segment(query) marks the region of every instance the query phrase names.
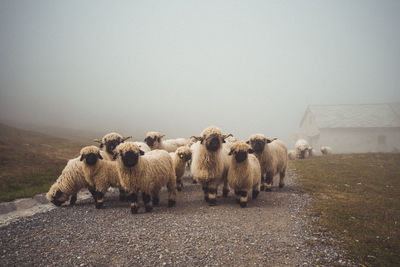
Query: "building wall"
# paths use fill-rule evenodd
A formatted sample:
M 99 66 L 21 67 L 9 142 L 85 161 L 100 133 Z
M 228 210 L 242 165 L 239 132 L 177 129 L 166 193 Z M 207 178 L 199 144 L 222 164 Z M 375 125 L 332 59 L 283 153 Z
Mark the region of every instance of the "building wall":
M 320 129 L 320 135 L 312 137 L 307 136 L 308 141 L 314 148 L 318 149 L 322 146 L 329 146 L 333 148 L 334 153 L 355 153 L 378 152 L 387 152 L 400 151 L 400 128 L 334 128 L 332 129 Z

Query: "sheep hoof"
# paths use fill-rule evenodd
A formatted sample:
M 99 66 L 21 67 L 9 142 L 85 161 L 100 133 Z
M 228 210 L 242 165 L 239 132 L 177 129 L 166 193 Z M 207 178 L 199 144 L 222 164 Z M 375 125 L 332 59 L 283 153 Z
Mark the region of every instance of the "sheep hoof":
M 216 206 L 216 199 L 209 199 L 208 202 L 209 202 L 209 206 Z
M 204 196 L 204 200 L 207 202 L 209 202 L 209 197 L 208 196 Z
M 95 205 L 96 209 L 101 209 L 103 207 L 103 203 L 96 203 Z
M 137 214 L 138 212 L 138 207 L 134 206 L 132 207 L 131 208 L 131 213 L 133 214 Z
M 256 199 L 259 193 L 259 191 L 257 191 L 253 190 L 252 195 L 252 199 Z
M 149 205 L 145 206 L 146 213 L 147 212 L 151 212 L 153 208 L 152 206 Z
M 260 191 L 264 191 L 265 190 L 265 186 L 263 185 L 261 185 L 260 190 Z
M 223 189 L 223 197 L 227 197 L 229 192 L 229 189 Z
M 282 188 L 283 188 L 285 184 L 283 183 L 279 183 L 279 187 Z
M 176 205 L 176 201 L 174 200 L 168 200 L 168 207 L 172 207 Z
M 247 202 L 240 202 L 240 206 L 243 208 L 247 207 Z
M 152 199 L 153 205 L 158 205 L 159 203 L 159 198 L 157 198 L 153 197 L 153 201 Z

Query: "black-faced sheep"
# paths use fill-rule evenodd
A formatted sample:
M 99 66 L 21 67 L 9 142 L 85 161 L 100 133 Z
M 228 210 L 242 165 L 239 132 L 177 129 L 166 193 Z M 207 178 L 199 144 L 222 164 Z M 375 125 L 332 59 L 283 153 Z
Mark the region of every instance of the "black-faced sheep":
M 223 147 L 226 138 L 233 135 L 229 134 L 224 136 L 219 129 L 213 126 L 212 126 L 205 129 L 201 134 L 201 136 L 192 136 L 197 142 L 192 145 L 192 156 L 191 171 L 195 180 L 201 184 L 204 192 L 204 198 L 211 206 L 216 205 L 216 198 L 218 186 L 222 183 L 224 184 L 223 191 L 223 196 L 226 197 L 229 191 L 227 184 L 227 173 L 229 164 L 228 153 Z
M 310 148 L 309 144 L 306 140 L 302 139 L 298 139 L 295 144 L 296 157 L 302 159 L 308 158 L 309 156 L 309 148 Z
M 53 185 L 51 187 L 45 197 L 52 203 L 57 206 L 59 206 L 70 199 L 70 205 L 74 205 L 77 199 L 77 194 L 81 189 L 88 188 L 92 195 L 95 200 L 96 195 L 94 189 L 86 182 L 82 167 L 82 165 L 80 161 L 80 157 L 78 157 L 68 161 L 67 165 L 65 166 L 60 175 Z
M 320 150 L 323 155 L 333 154 L 331 153 L 333 152 L 331 147 L 327 146 L 321 146 Z
M 105 153 L 105 159 L 109 160 L 113 160 L 115 149 L 119 144 L 125 141 L 130 138 L 132 137 L 130 136 L 124 137 L 117 133 L 113 132 L 112 133 L 106 134 L 101 140 L 99 139 L 94 139 L 94 142 L 96 142 L 100 143 L 100 147 Z
M 287 149 L 285 144 L 281 141 L 275 138 L 271 140 L 266 138 L 263 134 L 255 134 L 251 136 L 248 142 L 251 146 L 254 151 L 254 153 L 259 161 L 261 168 L 262 177 L 261 178 L 262 182 L 261 191 L 265 189 L 265 190 L 270 191 L 272 186 L 274 176 L 280 173 L 280 178 L 279 187 L 283 187 L 285 183 L 284 179 L 286 175 L 287 163 Z
M 96 198 L 96 202 L 95 204 L 96 208 L 102 208 L 104 200 L 104 196 L 107 191 L 109 187 L 121 188 L 118 171 L 117 170 L 117 163 L 114 161 L 104 160 L 100 153 L 100 149 L 95 146 L 88 146 L 81 149 L 80 154 L 80 159 L 83 163 L 82 167 L 86 182 L 92 187 L 95 188 Z
M 187 146 L 180 146 L 175 152 L 171 152 L 169 153 L 172 159 L 175 171 L 176 177 L 177 191 L 181 191 L 183 187 L 183 183 L 182 178 L 185 172 L 186 168 L 187 162 L 191 160 L 192 153 L 190 148 Z
M 131 212 L 134 214 L 138 212 L 138 202 L 137 198 L 139 190 L 142 192 L 142 196 L 146 211 L 149 212 L 152 210 L 153 206 L 159 204 L 159 192 L 162 187 L 166 185 L 169 193 L 168 202 L 169 207 L 174 206 L 176 202 L 176 176 L 172 160 L 168 152 L 161 150 L 155 150 L 145 153 L 136 145 L 132 142 L 127 142 L 119 145 L 116 149 L 118 154 L 117 158 L 118 170 L 122 187 L 128 192 L 128 199 L 131 203 Z
M 229 154 L 231 158 L 227 177 L 229 186 L 234 190 L 236 198 L 239 203 L 241 207 L 246 207 L 248 200 L 248 193 L 251 188 L 252 190 L 252 197 L 253 199 L 257 198 L 260 190 L 261 182 L 261 170 L 259 162 L 256 156 L 252 155 L 253 151 L 249 145 L 244 142 L 236 142 L 231 145 Z
M 148 132 L 144 140 L 151 150 L 160 149 L 165 150 L 168 152 L 175 152 L 178 147 L 183 146 L 188 144 L 188 140 L 187 140 L 183 138 L 174 139 L 162 140 L 165 135 L 158 132 Z

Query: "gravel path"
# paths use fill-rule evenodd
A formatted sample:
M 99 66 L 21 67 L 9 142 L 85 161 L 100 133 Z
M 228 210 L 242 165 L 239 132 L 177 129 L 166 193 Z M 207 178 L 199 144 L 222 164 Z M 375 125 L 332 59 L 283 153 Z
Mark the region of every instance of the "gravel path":
M 329 245 L 330 240 L 319 233 L 312 233 L 310 225 L 310 219 L 305 215 L 311 199 L 299 190 L 294 173 L 289 170 L 286 185 L 282 190 L 274 187 L 272 192 L 261 192 L 257 200 L 250 201 L 247 208 L 240 208 L 231 193 L 228 198 L 218 198 L 216 207 L 210 207 L 204 202 L 200 186 L 191 184 L 191 180 L 185 179 L 185 189 L 178 196 L 176 208 L 167 208 L 167 193 L 162 191 L 159 206 L 154 208 L 152 213 L 145 213 L 142 206 L 137 215 L 130 214 L 129 203 L 119 202 L 116 192 L 106 195 L 105 207 L 101 210 L 96 210 L 91 200 L 78 201 L 76 206 L 56 208 L 50 211 L 19 219 L 0 229 L 0 265 L 5 266 L 37 265 L 78 266 L 192 266 L 218 265 L 237 266 L 262 265 L 267 266 L 333 265 L 353 265 L 342 257 L 343 253 Z

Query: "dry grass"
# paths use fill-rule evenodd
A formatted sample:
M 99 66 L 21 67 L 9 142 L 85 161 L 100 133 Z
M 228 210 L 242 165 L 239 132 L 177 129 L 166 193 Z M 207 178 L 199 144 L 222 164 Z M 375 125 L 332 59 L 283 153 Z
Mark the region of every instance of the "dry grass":
M 7 201 L 23 197 L 30 197 L 38 193 L 46 192 L 61 172 L 65 165 L 68 159 L 78 155 L 80 149 L 82 144 L 64 139 L 49 136 L 42 134 L 17 129 L 0 124 L 0 201 Z
M 388 154 L 378 153 L 376 154 L 361 154 L 333 155 L 302 160 L 290 161 L 290 167 L 296 170 L 305 191 L 313 195 L 316 200 L 313 205 L 312 214 L 320 217 L 315 226 L 328 229 L 337 239 L 341 240 L 344 247 L 355 261 L 370 266 L 400 266 L 400 154 Z

